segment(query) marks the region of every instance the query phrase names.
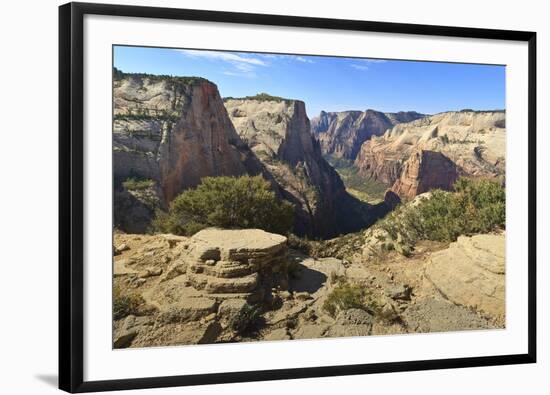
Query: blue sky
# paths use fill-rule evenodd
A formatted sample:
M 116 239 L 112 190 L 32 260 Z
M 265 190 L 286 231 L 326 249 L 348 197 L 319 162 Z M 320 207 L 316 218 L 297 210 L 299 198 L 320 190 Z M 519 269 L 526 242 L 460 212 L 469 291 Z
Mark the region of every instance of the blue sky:
M 505 66 L 349 58 L 316 56 L 290 55 L 135 47 L 115 46 L 114 51 L 114 66 L 125 72 L 136 72 L 182 76 L 200 76 L 215 83 L 223 97 L 230 96 L 237 97 L 254 95 L 261 92 L 283 97 L 304 100 L 309 117 L 316 116 L 321 110 L 332 111 L 376 109 L 385 112 L 408 111 L 412 110 L 429 114 L 467 108 L 478 110 L 505 109 Z

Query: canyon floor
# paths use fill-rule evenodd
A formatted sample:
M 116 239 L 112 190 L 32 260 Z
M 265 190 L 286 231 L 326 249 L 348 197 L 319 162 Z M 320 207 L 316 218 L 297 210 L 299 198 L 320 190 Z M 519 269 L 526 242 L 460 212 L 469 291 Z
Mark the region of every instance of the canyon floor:
M 114 348 L 138 347 L 269 340 L 284 340 L 488 329 L 504 328 L 504 233 L 460 237 L 455 243 L 420 242 L 408 257 L 393 250 L 371 259 L 358 252 L 344 259 L 332 257 L 315 258 L 289 247 L 285 237 L 257 230 L 231 230 L 207 229 L 192 236 L 115 234 L 114 283 L 115 292 L 113 336 Z M 334 296 L 343 290 L 361 289 L 365 307 L 350 305 Z

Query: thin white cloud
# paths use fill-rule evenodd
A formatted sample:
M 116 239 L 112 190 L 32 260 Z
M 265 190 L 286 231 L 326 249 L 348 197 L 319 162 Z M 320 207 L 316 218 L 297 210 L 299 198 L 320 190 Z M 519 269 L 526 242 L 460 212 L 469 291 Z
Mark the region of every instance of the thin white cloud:
M 260 66 L 267 66 L 267 63 L 260 59 L 254 57 L 227 52 L 223 52 L 202 50 L 180 50 L 183 54 L 192 57 L 201 57 L 211 59 L 217 59 L 228 62 L 235 63 L 243 63 Z
M 357 64 L 351 64 L 350 66 L 355 69 L 363 71 L 365 71 L 369 69 L 369 67 L 365 65 Z
M 268 59 L 278 59 L 282 57 L 284 57 L 284 55 L 274 54 L 259 54 L 257 55 Z
M 356 63 L 352 63 L 350 66 L 358 70 L 364 71 L 369 70 L 370 65 L 373 64 L 385 63 L 386 61 L 387 60 L 379 59 L 355 59 Z
M 179 50 L 185 56 L 196 58 L 200 58 L 221 61 L 231 66 L 234 69 L 223 71 L 224 75 L 239 76 L 253 78 L 257 77 L 255 71 L 258 66 L 265 67 L 269 65 L 268 63 L 258 57 L 228 52 L 200 50 Z
M 305 58 L 301 56 L 296 56 L 293 58 L 297 61 L 305 63 L 316 63 L 312 60 L 307 58 Z
M 360 61 L 367 63 L 383 63 L 387 62 L 387 60 L 381 59 L 360 59 Z

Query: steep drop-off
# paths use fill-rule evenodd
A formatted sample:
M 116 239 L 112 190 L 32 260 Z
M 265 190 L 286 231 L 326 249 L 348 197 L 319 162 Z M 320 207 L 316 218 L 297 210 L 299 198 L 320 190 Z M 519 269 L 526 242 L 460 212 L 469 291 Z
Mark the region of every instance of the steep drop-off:
M 297 232 L 323 237 L 329 237 L 362 228 L 373 222 L 385 208 L 369 206 L 360 202 L 347 193 L 340 177 L 323 157 L 319 143 L 310 132 L 311 128 L 305 109 L 305 105 L 302 101 L 277 98 L 225 99 L 225 104 L 229 115 L 242 140 L 246 142 L 286 192 L 287 198 L 298 205 L 295 228 Z

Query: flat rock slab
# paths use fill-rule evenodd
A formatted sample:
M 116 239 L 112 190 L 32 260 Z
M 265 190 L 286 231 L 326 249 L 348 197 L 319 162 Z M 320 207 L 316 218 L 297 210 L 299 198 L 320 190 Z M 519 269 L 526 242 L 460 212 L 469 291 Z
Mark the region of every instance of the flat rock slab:
M 439 332 L 464 330 L 487 329 L 491 327 L 488 321 L 479 316 L 474 312 L 466 308 L 443 300 L 428 299 L 418 301 L 404 312 L 403 317 L 410 331 L 417 332 Z
M 267 251 L 276 250 L 285 246 L 287 241 L 286 237 L 277 234 L 269 233 L 259 229 L 238 229 L 232 230 L 212 228 L 208 228 L 197 233 L 190 239 L 218 247 L 221 251 L 238 251 L 242 250 L 249 251 Z
M 133 348 L 140 347 L 186 345 L 195 344 L 207 344 L 214 343 L 222 330 L 221 325 L 215 321 L 204 324 L 194 322 L 182 324 L 170 324 L 154 328 L 148 331 L 144 331 L 139 333 L 132 342 L 131 347 Z
M 504 243 L 505 235 L 486 235 L 482 238 L 475 236 L 471 238 L 462 236 L 457 242 L 451 244 L 448 249 L 434 253 L 426 266 L 425 275 L 441 293 L 444 297 L 452 302 L 475 310 L 490 316 L 497 321 L 504 321 L 505 309 Z
M 216 312 L 217 308 L 217 303 L 215 299 L 198 297 L 196 298 L 192 298 L 184 299 L 173 305 L 169 306 L 166 310 L 161 312 L 158 318 L 161 322 L 170 323 L 179 322 L 196 321 L 203 317 Z

